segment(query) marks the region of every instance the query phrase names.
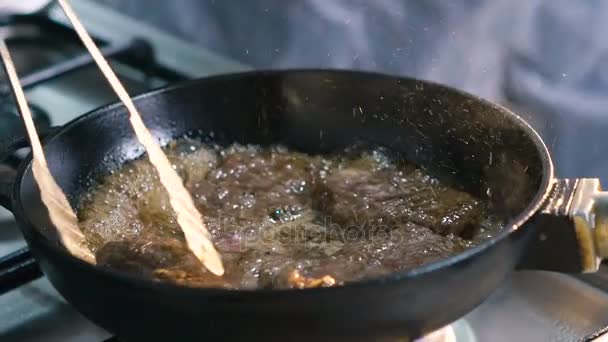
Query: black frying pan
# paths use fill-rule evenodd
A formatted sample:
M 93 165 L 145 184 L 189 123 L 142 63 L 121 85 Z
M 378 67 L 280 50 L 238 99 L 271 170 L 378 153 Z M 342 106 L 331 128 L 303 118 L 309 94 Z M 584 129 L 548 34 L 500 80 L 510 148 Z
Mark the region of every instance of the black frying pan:
M 543 141 L 524 121 L 506 109 L 456 90 L 424 81 L 368 73 L 345 71 L 302 70 L 298 71 L 254 72 L 206 78 L 140 95 L 135 101 L 152 133 L 163 142 L 190 132 L 204 135 L 211 132 L 218 143 L 284 144 L 309 152 L 328 152 L 362 139 L 387 146 L 446 181 L 454 183 L 488 201 L 495 213 L 508 222 L 505 232 L 461 254 L 422 267 L 340 287 L 299 290 L 275 290 L 237 291 L 187 288 L 155 282 L 87 264 L 71 256 L 58 243 L 32 177 L 29 159 L 21 165 L 10 191 L 2 192 L 2 204 L 11 209 L 40 267 L 60 293 L 89 319 L 124 339 L 182 341 L 298 339 L 310 340 L 416 337 L 456 320 L 481 303 L 516 266 L 569 272 L 594 271 L 600 257 L 605 255 L 602 223 L 591 222 L 600 199 L 597 180 L 554 180 L 552 162 Z M 115 103 L 89 113 L 64 126 L 45 142 L 45 151 L 51 170 L 61 187 L 74 199 L 87 189 L 83 181 L 88 175 L 106 172 L 141 154 L 123 106 Z

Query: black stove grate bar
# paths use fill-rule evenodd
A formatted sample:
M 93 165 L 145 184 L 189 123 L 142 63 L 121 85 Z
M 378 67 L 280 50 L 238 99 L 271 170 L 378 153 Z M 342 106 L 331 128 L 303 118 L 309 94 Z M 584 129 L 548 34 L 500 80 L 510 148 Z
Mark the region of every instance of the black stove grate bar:
M 30 88 L 39 84 L 56 78 L 94 63 L 92 57 L 86 52 L 75 57 L 31 73 L 20 78 L 23 89 Z M 154 57 L 153 50 L 146 41 L 139 40 L 135 40 L 126 44 L 116 45 L 111 45 L 101 48 L 103 55 L 107 58 L 127 59 L 132 62 L 147 65 L 154 65 Z M 8 94 L 11 87 L 7 84 L 0 84 L 0 94 Z
M 31 254 L 28 248 L 23 248 L 0 258 L 0 295 L 30 282 L 42 276 L 40 269 Z

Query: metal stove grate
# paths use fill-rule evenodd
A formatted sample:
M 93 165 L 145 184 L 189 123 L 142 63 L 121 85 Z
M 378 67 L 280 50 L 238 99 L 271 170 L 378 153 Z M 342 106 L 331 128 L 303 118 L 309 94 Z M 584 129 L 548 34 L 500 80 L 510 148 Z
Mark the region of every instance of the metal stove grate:
M 105 56 L 111 60 L 138 71 L 150 78 L 160 79 L 165 82 L 170 83 L 186 79 L 187 77 L 158 63 L 155 57 L 155 51 L 149 43 L 142 39 L 134 39 L 127 43 L 109 44 L 99 39 L 95 39 L 100 43 Z M 0 295 L 24 285 L 42 276 L 42 272 L 27 247 L 0 257 Z M 80 44 L 71 28 L 67 27 L 60 23 L 51 20 L 45 17 L 31 16 L 16 16 L 9 19 L 0 21 L 0 34 L 10 42 L 11 37 L 19 37 L 23 34 L 28 35 L 31 30 L 45 31 L 50 32 L 60 40 L 68 41 L 77 39 L 75 45 Z M 21 75 L 21 80 L 24 88 L 31 88 L 91 65 L 93 62 L 90 56 L 83 52 L 81 53 L 74 53 L 70 56 L 46 65 L 24 70 Z M 8 85 L 0 80 L 0 98 L 8 96 L 10 92 Z M 40 114 L 40 120 L 48 124 L 49 118 L 43 110 Z M 3 116 L 3 121 L 18 120 L 16 112 L 14 116 L 9 115 Z M 13 133 L 10 129 L 9 132 L 4 132 L 0 138 L 10 140 Z M 11 31 L 10 27 L 29 28 L 23 32 L 16 30 Z M 11 156 L 11 163 L 15 165 L 15 156 Z M 0 164 L 7 161 L 0 159 Z M 15 111 L 11 105 L 9 110 Z M 108 341 L 118 341 L 113 338 Z M 3 107 L 4 111 L 8 110 Z

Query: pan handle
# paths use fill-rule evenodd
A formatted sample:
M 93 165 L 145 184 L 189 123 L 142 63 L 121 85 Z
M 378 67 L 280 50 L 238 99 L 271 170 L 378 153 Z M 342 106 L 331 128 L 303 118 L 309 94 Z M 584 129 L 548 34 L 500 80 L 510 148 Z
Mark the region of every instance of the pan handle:
M 14 155 L 19 150 L 23 148 L 29 147 L 29 141 L 25 135 L 16 135 L 0 141 L 0 205 L 12 212 L 11 201 L 11 194 L 13 186 L 17 173 L 16 169 L 21 160 L 15 161 Z M 43 142 L 55 133 L 59 127 L 51 127 L 39 132 L 40 137 Z
M 518 269 L 536 269 L 574 273 L 584 273 L 597 271 L 602 260 L 608 258 L 608 192 L 601 191 L 600 179 L 582 178 L 580 179 L 555 179 L 552 190 L 544 206 L 528 223 L 536 232 L 532 242 L 528 244 Z
M 608 258 L 608 192 L 602 191 L 599 179 L 579 179 L 578 189 L 575 194 L 570 210 L 570 214 L 573 218 L 577 232 L 582 236 L 578 237 L 581 241 L 592 240 L 593 256 L 595 256 L 597 263 L 595 270 L 599 267 L 601 260 Z

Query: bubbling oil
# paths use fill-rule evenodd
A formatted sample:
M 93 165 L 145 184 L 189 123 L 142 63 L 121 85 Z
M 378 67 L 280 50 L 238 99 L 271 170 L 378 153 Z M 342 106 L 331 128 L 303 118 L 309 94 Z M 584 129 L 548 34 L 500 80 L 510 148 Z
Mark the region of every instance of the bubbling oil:
M 254 288 L 297 288 L 338 285 L 415 267 L 457 254 L 501 230 L 502 226 L 481 203 L 470 195 L 447 187 L 415 166 L 391 157 L 390 153 L 382 148 L 364 149 L 353 147 L 331 155 L 311 155 L 276 146 L 269 147 L 233 145 L 224 147 L 207 144 L 195 139 L 183 138 L 172 142 L 165 148 L 168 158 L 192 195 L 198 210 L 202 213 L 215 246 L 222 256 L 226 272 L 222 278 L 205 271 L 189 251 L 165 191 L 152 165 L 144 157 L 128 163 L 121 168 L 96 180 L 94 186 L 81 198 L 78 213 L 81 228 L 100 265 L 123 270 L 156 280 L 197 287 Z

